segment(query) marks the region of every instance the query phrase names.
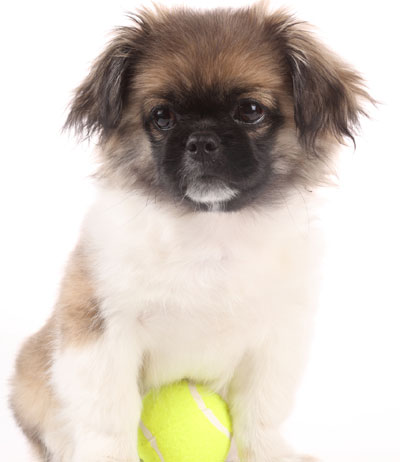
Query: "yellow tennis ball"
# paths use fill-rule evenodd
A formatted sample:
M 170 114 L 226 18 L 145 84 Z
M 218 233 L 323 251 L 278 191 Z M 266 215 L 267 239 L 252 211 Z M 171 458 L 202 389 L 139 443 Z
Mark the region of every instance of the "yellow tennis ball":
M 227 406 L 220 396 L 210 391 L 206 387 L 183 380 L 149 392 L 143 399 L 143 409 L 138 432 L 138 452 L 142 462 L 224 462 L 229 452 L 232 430 L 231 420 Z

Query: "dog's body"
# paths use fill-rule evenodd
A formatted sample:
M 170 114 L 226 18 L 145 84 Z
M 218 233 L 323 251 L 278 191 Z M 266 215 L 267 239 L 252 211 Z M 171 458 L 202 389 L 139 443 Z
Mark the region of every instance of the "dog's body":
M 186 377 L 207 384 L 228 399 L 241 462 L 301 462 L 308 459 L 295 455 L 279 436 L 279 426 L 288 415 L 303 365 L 317 300 L 321 241 L 318 219 L 320 200 L 312 188 L 325 181 L 338 137 L 351 136 L 351 126 L 362 111 L 356 100 L 366 96 L 358 76 L 327 54 L 319 58 L 312 39 L 282 12 L 262 19 L 256 8 L 241 13 L 223 12 L 199 16 L 185 12 L 141 16 L 140 27 L 125 28 L 97 62 L 91 75 L 78 91 L 68 124 L 100 133 L 101 161 L 98 198 L 87 215 L 77 247 L 71 257 L 54 313 L 44 328 L 26 343 L 18 359 L 12 399 L 13 409 L 21 426 L 34 445 L 41 460 L 56 462 L 138 462 L 135 439 L 143 394 L 149 389 Z M 232 63 L 242 59 L 242 42 L 223 25 L 235 28 L 235 20 L 254 35 L 253 27 L 262 27 L 276 47 L 284 32 L 286 51 L 292 55 L 272 66 L 276 50 L 270 51 L 267 92 L 257 81 L 263 73 L 240 63 L 238 73 Z M 171 37 L 167 30 L 176 19 L 182 36 L 198 17 L 197 45 L 190 42 L 180 57 L 170 51 L 166 59 L 180 67 L 174 76 L 156 75 L 162 64 L 151 50 L 150 34 Z M 174 93 L 174 78 L 190 88 L 192 80 L 185 80 L 185 72 L 192 73 L 189 51 L 202 62 L 204 72 L 195 76 L 196 92 L 187 100 L 181 87 Z M 201 32 L 201 24 L 213 25 L 214 17 L 222 31 L 222 38 Z M 203 40 L 210 55 L 217 45 L 221 62 L 206 62 Z M 246 94 L 237 107 L 233 99 L 230 85 Z M 193 106 L 164 101 L 198 101 L 204 88 L 208 97 Z M 135 59 L 129 62 L 128 34 L 135 43 Z M 243 62 L 259 60 L 259 52 L 250 51 Z M 226 105 L 232 108 L 232 119 L 217 112 Z M 291 85 L 280 67 L 292 69 Z M 221 94 L 216 78 L 227 82 Z M 319 84 L 326 94 L 314 96 Z M 184 155 L 177 157 L 182 138 Z M 208 176 L 210 170 L 218 172 L 217 179 Z M 304 89 L 306 77 L 313 87 Z M 237 171 L 244 172 L 243 179 L 235 177 Z M 304 65 L 301 79 L 295 74 Z M 165 72 L 176 72 L 173 64 Z M 311 73 L 317 64 L 317 78 Z M 193 153 L 203 156 L 193 161 Z M 207 108 L 218 100 L 218 106 Z

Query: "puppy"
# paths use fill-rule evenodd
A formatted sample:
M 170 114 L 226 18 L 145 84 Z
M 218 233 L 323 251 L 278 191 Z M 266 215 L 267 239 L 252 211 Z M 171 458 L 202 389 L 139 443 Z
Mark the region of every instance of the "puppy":
M 66 125 L 86 137 L 97 136 L 99 161 L 97 177 L 98 195 L 83 224 L 80 239 L 69 260 L 55 309 L 45 326 L 24 344 L 17 361 L 11 400 L 16 419 L 36 451 L 39 460 L 50 462 L 138 462 L 135 437 L 141 413 L 141 398 L 148 389 L 185 378 L 206 384 L 228 400 L 240 462 L 305 462 L 309 458 L 295 454 L 281 437 L 278 429 L 290 412 L 297 383 L 303 369 L 317 297 L 321 246 L 318 188 L 329 182 L 337 146 L 346 139 L 353 139 L 364 101 L 370 100 L 359 75 L 315 39 L 307 26 L 284 11 L 269 12 L 259 5 L 236 10 L 220 9 L 204 12 L 185 9 L 145 11 L 131 17 L 131 26 L 120 27 L 75 94 Z

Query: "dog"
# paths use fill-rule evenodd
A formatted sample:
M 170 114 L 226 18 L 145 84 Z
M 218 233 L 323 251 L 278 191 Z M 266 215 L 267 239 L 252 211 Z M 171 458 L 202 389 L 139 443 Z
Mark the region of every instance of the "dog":
M 278 430 L 289 414 L 306 357 L 317 302 L 323 239 L 319 218 L 323 203 L 319 190 L 330 183 L 339 146 L 354 137 L 366 102 L 372 101 L 359 74 L 318 41 L 309 27 L 284 10 L 271 11 L 259 4 L 245 8 L 196 11 L 184 8 L 143 10 L 130 16 L 131 24 L 119 29 L 74 95 L 66 125 L 81 137 L 97 139 L 97 198 L 84 219 L 80 238 L 69 260 L 54 310 L 44 327 L 25 342 L 17 359 L 10 400 L 15 417 L 33 447 L 38 460 L 49 462 L 139 462 L 136 437 L 143 395 L 149 390 L 184 378 L 207 385 L 226 399 L 233 421 L 233 432 L 240 462 L 304 462 L 312 459 L 295 453 Z

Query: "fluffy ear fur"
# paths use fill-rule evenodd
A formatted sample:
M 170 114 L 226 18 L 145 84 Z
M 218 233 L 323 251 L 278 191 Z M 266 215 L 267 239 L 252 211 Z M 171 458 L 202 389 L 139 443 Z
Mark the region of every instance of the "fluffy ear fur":
M 134 72 L 135 64 L 140 56 L 140 45 L 146 34 L 146 28 L 141 17 L 130 18 L 137 23 L 132 27 L 122 27 L 118 29 L 115 37 L 94 63 L 89 74 L 80 86 L 76 89 L 67 120 L 64 128 L 72 128 L 79 134 L 85 137 L 89 137 L 94 134 L 98 134 L 101 140 L 107 137 L 113 129 L 117 127 L 121 117 L 129 82 Z
M 280 50 L 284 52 L 292 86 L 295 120 L 301 142 L 308 148 L 314 149 L 316 140 L 320 136 L 332 136 L 342 143 L 346 137 L 353 141 L 359 122 L 360 115 L 367 115 L 361 105 L 365 102 L 375 103 L 365 89 L 363 80 L 359 74 L 347 65 L 325 47 L 315 40 L 307 24 L 295 21 L 288 13 L 280 12 L 270 18 L 273 32 L 278 42 Z

